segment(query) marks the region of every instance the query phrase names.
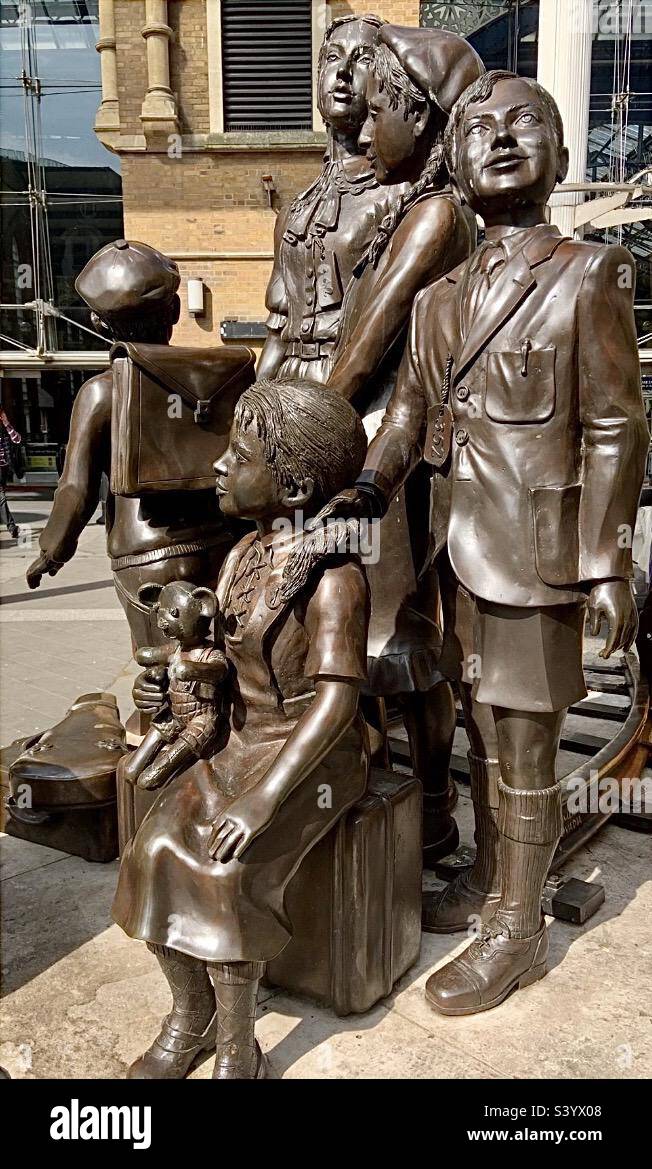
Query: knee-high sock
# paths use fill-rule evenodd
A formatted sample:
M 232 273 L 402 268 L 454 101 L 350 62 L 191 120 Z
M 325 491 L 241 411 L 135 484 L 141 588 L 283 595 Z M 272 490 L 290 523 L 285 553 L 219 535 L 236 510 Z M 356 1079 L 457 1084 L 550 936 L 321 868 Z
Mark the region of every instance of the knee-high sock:
M 500 777 L 498 760 L 479 757 L 469 751 L 468 755 L 470 774 L 471 794 L 475 817 L 475 828 L 476 858 L 472 868 L 465 880 L 468 887 L 476 891 L 487 893 L 499 893 L 501 888 L 500 867 L 500 841 L 497 822 L 499 799 L 498 785 Z
M 167 1022 L 171 1028 L 190 1035 L 202 1035 L 215 1013 L 215 1005 L 213 989 L 205 963 L 169 947 L 148 943 L 148 947 L 155 955 L 170 987 L 173 999 L 173 1008 Z
M 216 1061 L 214 1076 L 219 1077 L 220 1071 L 241 1072 L 243 1078 L 255 1074 L 257 1059 L 254 1033 L 258 985 L 265 971 L 265 962 L 253 962 L 210 963 L 209 971 L 213 983 L 217 1013 L 217 1038 Z
M 559 783 L 541 790 L 526 790 L 510 788 L 498 780 L 500 798 L 498 817 L 502 866 L 501 899 L 496 916 L 501 925 L 506 925 L 512 937 L 524 938 L 533 936 L 541 926 L 541 900 L 544 884 L 563 828 L 561 790 Z

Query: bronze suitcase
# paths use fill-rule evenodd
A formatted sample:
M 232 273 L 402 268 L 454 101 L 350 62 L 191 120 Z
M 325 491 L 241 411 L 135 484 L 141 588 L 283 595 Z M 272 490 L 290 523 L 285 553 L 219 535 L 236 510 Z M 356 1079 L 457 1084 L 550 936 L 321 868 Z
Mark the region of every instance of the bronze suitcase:
M 5 830 L 10 835 L 81 857 L 91 862 L 108 863 L 118 856 L 118 833 L 116 795 L 116 769 L 126 750 L 125 735 L 114 696 L 104 691 L 79 696 L 61 722 L 48 730 L 16 741 L 2 751 L 0 766 L 3 782 Z
M 340 1016 L 367 1011 L 391 992 L 395 983 L 418 959 L 421 933 L 421 785 L 415 778 L 373 769 L 367 793 L 309 853 L 286 891 L 286 907 L 293 925 L 294 937 L 280 955 L 268 965 L 267 984 L 307 997 L 332 1008 Z

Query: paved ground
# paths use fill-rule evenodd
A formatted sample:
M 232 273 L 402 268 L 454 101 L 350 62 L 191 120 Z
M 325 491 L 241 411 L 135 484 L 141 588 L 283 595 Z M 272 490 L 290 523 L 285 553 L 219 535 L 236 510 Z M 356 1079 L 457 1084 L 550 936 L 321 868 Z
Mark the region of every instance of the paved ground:
M 639 1078 L 652 1076 L 652 889 L 649 839 L 610 826 L 570 864 L 568 874 L 605 883 L 608 898 L 599 913 L 582 929 L 555 922 L 551 925 L 552 967 L 544 981 L 514 996 L 498 1010 L 466 1019 L 443 1019 L 428 1008 L 422 992 L 427 974 L 466 944 L 465 939 L 424 935 L 420 961 L 384 1003 L 366 1015 L 343 1020 L 304 1001 L 269 991 L 263 994 L 256 1031 L 277 1073 L 285 1078 L 503 1078 L 574 1077 Z M 154 1036 L 169 1001 L 157 965 L 143 945 L 127 939 L 109 918 L 118 864 L 98 865 L 7 837 L 3 840 L 4 972 L 0 1062 L 14 1077 L 117 1077 Z M 83 690 L 112 689 L 126 713 L 133 673 L 127 627 L 112 589 L 101 528 L 91 525 L 84 533 L 76 559 L 37 593 L 28 593 L 22 576 L 34 549 L 14 546 L 4 531 L 0 536 L 1 743 L 54 722 Z M 38 532 L 50 505 L 25 499 L 15 504 L 16 518 Z M 458 808 L 463 838 L 471 840 L 471 807 L 465 789 Z M 211 1075 L 209 1061 L 193 1074 L 199 1079 Z

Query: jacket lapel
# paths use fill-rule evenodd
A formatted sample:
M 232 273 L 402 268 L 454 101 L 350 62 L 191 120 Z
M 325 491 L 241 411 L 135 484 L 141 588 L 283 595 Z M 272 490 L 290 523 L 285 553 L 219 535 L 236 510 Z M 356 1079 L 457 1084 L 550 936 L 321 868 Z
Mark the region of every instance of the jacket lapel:
M 541 227 L 518 253 L 508 262 L 495 280 L 482 311 L 472 323 L 456 363 L 453 379 L 453 385 L 465 374 L 469 367 L 503 325 L 521 305 L 536 287 L 537 282 L 532 269 L 551 257 L 564 239 L 555 227 L 547 225 Z M 468 283 L 464 278 L 458 282 L 459 309 L 460 319 L 464 310 L 463 300 Z
M 458 359 L 453 377 L 454 384 L 462 377 L 468 368 L 506 321 L 523 302 L 536 286 L 536 281 L 524 255 L 522 251 L 507 263 L 496 279 L 482 310 L 473 322 L 467 336 Z M 462 282 L 459 295 L 463 296 L 466 282 Z

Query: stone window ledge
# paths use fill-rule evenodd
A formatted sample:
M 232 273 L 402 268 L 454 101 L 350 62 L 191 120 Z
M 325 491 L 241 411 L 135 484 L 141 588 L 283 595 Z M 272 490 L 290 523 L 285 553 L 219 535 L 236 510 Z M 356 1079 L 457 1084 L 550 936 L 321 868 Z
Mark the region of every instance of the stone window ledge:
M 206 136 L 206 149 L 225 152 L 236 152 L 254 148 L 269 150 L 306 150 L 325 149 L 327 140 L 324 132 L 289 130 L 285 131 L 263 131 L 212 133 Z

